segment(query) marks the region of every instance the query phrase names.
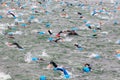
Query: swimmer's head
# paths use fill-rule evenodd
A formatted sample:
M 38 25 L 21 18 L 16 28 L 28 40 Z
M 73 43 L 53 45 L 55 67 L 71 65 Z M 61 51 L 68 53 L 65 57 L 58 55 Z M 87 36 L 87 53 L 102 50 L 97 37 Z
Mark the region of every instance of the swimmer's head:
M 54 61 L 50 61 L 50 62 L 47 67 L 48 68 L 52 68 L 52 67 L 56 68 L 57 66 L 57 65 Z
M 84 65 L 90 67 L 90 64 L 87 63 Z

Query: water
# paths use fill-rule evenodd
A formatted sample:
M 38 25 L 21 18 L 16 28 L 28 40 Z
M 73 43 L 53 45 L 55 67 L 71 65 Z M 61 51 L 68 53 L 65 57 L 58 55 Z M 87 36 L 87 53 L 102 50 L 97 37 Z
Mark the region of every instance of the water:
M 54 73 L 55 72 L 51 69 L 45 69 L 51 60 L 54 60 L 58 65 L 62 65 L 71 73 L 70 76 L 69 80 L 98 80 L 96 79 L 103 80 L 113 80 L 113 78 L 117 80 L 119 80 L 119 75 L 120 77 L 119 70 L 119 59 L 115 56 L 116 54 L 114 50 L 119 49 L 119 45 L 115 43 L 119 38 L 120 31 L 119 30 L 119 25 L 114 25 L 114 20 L 120 21 L 119 20 L 119 11 L 115 12 L 117 13 L 110 12 L 110 15 L 105 13 L 102 13 L 98 15 L 92 16 L 91 17 L 90 12 L 94 9 L 98 10 L 99 11 L 103 7 L 107 8 L 108 11 L 113 11 L 114 9 L 113 8 L 114 4 L 103 3 L 108 0 L 103 0 L 102 4 L 98 6 L 98 2 L 89 2 L 94 0 L 89 0 L 87 6 L 85 2 L 84 4 L 79 7 L 77 5 L 73 4 L 73 6 L 70 6 L 68 2 L 68 6 L 64 5 L 65 4 L 60 4 L 60 2 L 53 1 L 46 5 L 45 6 L 46 2 L 43 2 L 43 8 L 41 5 L 37 5 L 37 3 L 31 2 L 35 9 L 33 10 L 42 10 L 37 14 L 33 14 L 31 8 L 31 4 L 26 4 L 24 1 L 20 3 L 24 6 L 24 9 L 20 9 L 17 7 L 16 9 L 14 2 L 9 5 L 10 6 L 15 8 L 14 10 L 9 7 L 4 6 L 4 7 L 0 6 L 0 15 L 4 18 L 0 19 L 0 33 L 4 32 L 4 30 L 8 30 L 7 25 L 11 26 L 12 28 L 16 28 L 16 29 L 8 31 L 9 32 L 14 32 L 15 41 L 18 41 L 20 45 L 21 45 L 26 49 L 22 50 L 19 50 L 14 47 L 11 48 L 11 46 L 6 46 L 5 42 L 9 42 L 14 39 L 12 39 L 8 38 L 8 35 L 0 35 L 0 70 L 2 70 L 6 72 L 10 72 L 10 76 L 15 80 L 31 80 L 34 76 L 34 80 L 39 80 L 40 75 L 44 75 L 50 80 L 54 79 L 57 80 L 61 80 L 65 79 L 63 73 L 61 76 L 58 72 L 58 75 Z M 51 42 L 50 41 L 49 43 L 48 38 L 53 37 L 54 40 L 56 34 L 60 31 L 67 30 L 71 29 L 76 30 L 76 32 L 81 36 L 72 36 L 68 37 L 62 33 L 61 36 L 64 40 L 57 43 Z M 86 63 L 90 63 L 92 66 L 93 70 L 94 71 L 87 74 L 88 73 L 83 73 L 79 67 L 83 66 Z M 15 12 L 17 18 L 15 19 L 14 19 L 10 14 L 8 18 L 6 14 L 8 10 Z M 103 30 L 98 31 L 94 31 L 94 28 L 96 28 L 94 24 L 99 24 L 99 22 L 102 22 L 101 29 Z M 76 49 L 73 43 L 78 43 L 82 44 L 83 48 L 83 50 L 79 49 L 81 50 Z M 45 61 L 36 62 L 32 61 L 32 58 L 36 58 L 38 57 L 43 58 Z M 87 22 L 91 24 L 92 28 L 93 29 L 88 29 L 85 25 Z M 98 38 L 93 38 L 89 37 L 94 33 L 98 34 Z M 75 14 L 80 11 L 83 15 L 83 19 L 79 18 L 79 15 Z M 53 34 L 51 37 L 47 32 L 48 29 L 52 30 Z M 97 52 L 98 52 L 98 55 L 103 57 L 101 58 L 94 59 L 91 57 L 96 57 Z M 31 20 L 31 24 L 27 24 L 30 17 L 31 15 L 34 16 Z M 65 9 L 66 16 L 60 15 L 61 14 L 63 9 Z M 41 31 L 46 33 L 44 35 L 40 35 L 36 33 Z M 23 28 L 20 24 L 26 24 L 27 27 Z M 113 14 L 116 14 L 117 18 L 115 20 Z M 14 21 L 18 22 L 18 25 L 14 25 Z M 74 3 L 75 2 L 71 0 L 66 0 L 64 1 L 70 1 Z M 51 13 L 47 14 L 44 12 L 47 11 Z M 3 59 L 3 58 L 7 56 L 10 58 Z M 92 55 L 88 53 L 96 53 L 96 54 Z M 21 19 L 20 21 L 19 14 L 21 14 Z M 107 16 L 108 17 L 103 19 L 101 18 L 105 16 L 105 17 Z M 48 24 L 46 28 L 46 23 L 50 23 L 50 25 Z M 81 2 L 79 2 L 75 4 L 79 4 Z M 111 14 L 113 18 L 112 20 L 111 18 Z M 88 11 L 88 9 L 89 5 L 90 7 Z M 17 65 L 20 64 L 21 66 Z M 103 71 L 100 70 L 103 69 Z M 81 1 L 84 2 L 86 1 Z M 90 58 L 88 57 L 91 56 Z

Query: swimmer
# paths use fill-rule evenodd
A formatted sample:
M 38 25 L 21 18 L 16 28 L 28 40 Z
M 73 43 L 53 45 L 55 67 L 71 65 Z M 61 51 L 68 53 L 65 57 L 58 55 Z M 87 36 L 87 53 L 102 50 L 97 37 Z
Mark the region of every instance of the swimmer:
M 55 40 L 53 41 L 56 42 L 56 43 L 63 38 L 58 38 Z
M 37 62 L 46 61 L 42 58 L 38 57 L 33 57 L 32 60 L 33 61 Z
M 56 72 L 56 70 L 60 71 L 64 73 L 64 78 L 69 78 L 70 76 L 68 72 L 65 68 L 61 67 L 57 67 L 59 66 L 53 61 L 51 61 L 48 66 L 48 68 L 52 68 L 53 66 L 53 70 L 55 70 Z
M 48 68 L 53 68 L 51 67 L 57 68 L 58 66 L 54 61 L 50 61 L 50 62 L 47 67 Z
M 14 46 L 14 45 L 19 49 L 23 49 L 19 44 L 15 42 L 11 43 L 7 42 L 6 45 L 10 47 Z
M 56 37 L 60 37 L 60 34 L 64 32 L 62 31 L 60 31 L 56 36 Z
M 51 30 L 48 30 L 48 32 L 51 36 L 53 34 Z
M 77 35 L 79 34 L 74 31 L 76 30 L 66 30 L 68 31 L 63 31 L 69 33 L 67 34 L 68 36 L 73 35 Z
M 76 46 L 78 48 L 83 48 L 81 46 L 76 43 L 76 44 L 73 45 Z
M 10 11 L 9 10 L 7 14 L 11 14 L 14 18 L 16 18 L 15 14 Z
M 86 63 L 83 68 L 83 71 L 86 72 L 90 72 L 92 68 L 91 68 L 90 64 Z

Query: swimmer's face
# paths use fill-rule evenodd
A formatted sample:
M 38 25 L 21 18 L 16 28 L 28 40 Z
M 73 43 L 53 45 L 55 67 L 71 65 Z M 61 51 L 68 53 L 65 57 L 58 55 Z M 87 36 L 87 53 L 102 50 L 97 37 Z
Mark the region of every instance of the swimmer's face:
M 47 68 L 52 68 L 54 66 L 52 64 L 48 64 Z

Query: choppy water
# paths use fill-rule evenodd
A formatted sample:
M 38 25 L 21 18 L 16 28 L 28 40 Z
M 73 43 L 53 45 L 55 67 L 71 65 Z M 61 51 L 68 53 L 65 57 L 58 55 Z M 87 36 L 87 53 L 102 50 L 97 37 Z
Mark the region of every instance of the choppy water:
M 62 66 L 66 68 L 70 74 L 70 76 L 69 80 L 119 80 L 120 76 L 120 66 L 119 55 L 117 55 L 116 50 L 119 50 L 120 48 L 119 42 L 120 36 L 119 37 L 120 31 L 120 26 L 119 28 L 120 20 L 120 14 L 119 16 L 120 11 L 114 12 L 114 8 L 113 6 L 117 7 L 120 6 L 119 3 L 115 5 L 107 2 L 108 3 L 103 3 L 103 5 L 99 5 L 98 6 L 99 2 L 93 2 L 89 0 L 87 5 L 85 2 L 85 6 L 81 5 L 81 6 L 77 4 L 81 4 L 81 2 L 76 0 L 71 7 L 72 0 L 66 0 L 67 7 L 64 2 L 59 2 L 60 0 L 58 2 L 54 1 L 49 2 L 46 6 L 46 2 L 42 2 L 42 6 L 36 2 L 31 3 L 29 4 L 25 4 L 23 0 L 21 3 L 26 8 L 22 9 L 24 10 L 17 8 L 15 2 L 12 2 L 10 6 L 4 6 L 0 5 L 0 15 L 4 18 L 0 18 L 0 72 L 5 72 L 0 74 L 0 79 L 2 75 L 6 75 L 12 78 L 11 80 L 39 80 L 40 75 L 44 75 L 46 76 L 48 80 L 64 80 L 64 75 L 59 72 L 53 71 L 53 69 L 47 69 L 47 66 L 51 60 L 55 61 L 59 66 Z M 63 39 L 57 43 L 48 41 L 49 37 L 55 38 L 55 36 L 59 31 L 70 30 L 74 28 L 79 35 L 80 36 L 68 36 L 65 34 L 61 35 Z M 85 63 L 90 63 L 92 67 L 93 71 L 89 73 L 85 73 L 81 70 Z M 10 42 L 14 42 L 14 41 L 20 44 L 24 49 L 22 50 L 18 49 L 16 46 L 12 47 L 6 45 L 6 43 Z M 108 14 L 103 13 L 99 13 L 94 16 L 91 15 L 91 13 L 95 8 L 97 12 L 98 11 L 103 8 L 105 8 L 108 13 Z M 7 14 L 8 10 L 10 10 L 14 12 L 16 16 L 15 20 L 13 16 Z M 74 44 L 76 43 L 81 44 L 82 48 L 82 50 L 75 47 Z M 81 12 L 83 14 L 84 18 L 82 19 L 78 18 L 80 17 L 77 13 L 77 12 Z M 39 61 L 41 62 L 34 61 L 38 57 L 42 58 L 46 61 Z M 103 30 L 95 30 L 96 26 L 99 26 L 99 23 L 101 23 L 101 29 Z M 92 29 L 90 29 L 86 26 L 86 22 L 92 25 Z M 52 30 L 53 34 L 51 37 L 47 31 L 48 29 Z M 68 17 L 62 17 L 59 15 L 66 13 Z M 10 38 L 8 38 L 11 34 L 15 37 L 14 39 Z M 30 18 L 31 24 L 27 22 Z M 37 13 L 34 12 L 34 9 L 39 12 Z M 118 24 L 113 24 L 117 20 Z M 36 32 L 44 32 L 44 34 L 42 33 L 40 34 Z M 18 22 L 18 25 L 15 25 L 15 22 Z M 7 29 L 9 25 L 11 29 Z M 5 32 L 9 34 L 5 35 Z M 90 4 L 95 4 L 93 5 L 88 5 Z M 8 75 L 4 73 L 9 73 Z M 94 35 L 97 34 L 97 37 Z M 65 9 L 65 11 L 61 10 Z M 33 57 L 34 59 L 33 61 L 32 59 Z M 45 25 L 48 24 L 49 22 L 49 25 Z M 81 1 L 84 2 L 86 1 Z M 49 12 L 44 12 L 47 11 Z

